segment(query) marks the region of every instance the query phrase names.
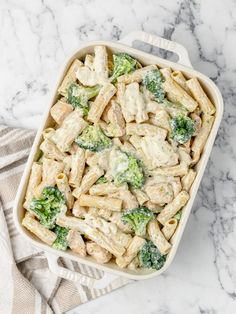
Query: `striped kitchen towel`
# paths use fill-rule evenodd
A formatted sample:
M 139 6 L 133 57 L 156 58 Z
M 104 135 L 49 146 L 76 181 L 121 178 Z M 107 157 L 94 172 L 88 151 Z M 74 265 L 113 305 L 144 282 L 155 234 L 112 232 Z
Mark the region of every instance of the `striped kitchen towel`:
M 35 132 L 30 130 L 1 126 L 0 129 L 0 313 L 8 314 L 59 313 L 63 313 L 81 304 L 89 301 L 107 293 L 130 282 L 131 281 L 123 278 L 117 278 L 108 286 L 101 290 L 91 289 L 80 285 L 57 277 L 50 272 L 48 268 L 47 258 L 44 253 L 23 239 L 14 226 L 12 210 L 14 199 L 21 176 L 35 136 Z M 60 263 L 69 269 L 97 279 L 103 277 L 103 272 L 101 271 L 73 261 L 61 258 Z

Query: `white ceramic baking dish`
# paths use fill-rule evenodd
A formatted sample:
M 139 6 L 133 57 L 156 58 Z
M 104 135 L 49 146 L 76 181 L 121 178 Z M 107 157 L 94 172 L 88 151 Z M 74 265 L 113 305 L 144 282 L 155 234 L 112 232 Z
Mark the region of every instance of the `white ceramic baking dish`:
M 136 31 L 129 34 L 119 42 L 101 41 L 91 42 L 83 44 L 67 61 L 61 73 L 50 100 L 49 105 L 45 113 L 33 144 L 18 191 L 15 202 L 14 211 L 14 221 L 19 231 L 25 239 L 45 251 L 48 259 L 50 270 L 60 277 L 75 281 L 87 286 L 97 288 L 102 288 L 106 286 L 118 276 L 122 276 L 130 279 L 139 280 L 151 278 L 159 275 L 167 269 L 174 258 L 193 204 L 200 183 L 219 127 L 223 112 L 223 102 L 221 94 L 215 84 L 206 76 L 192 69 L 186 48 L 179 44 L 160 37 L 148 34 L 140 31 Z M 199 162 L 196 168 L 197 175 L 190 191 L 190 199 L 184 208 L 181 220 L 172 242 L 173 246 L 168 256 L 164 267 L 157 271 L 153 270 L 143 270 L 133 271 L 126 269 L 121 269 L 111 262 L 102 266 L 89 257 L 81 258 L 69 251 L 65 252 L 56 250 L 43 243 L 21 225 L 21 222 L 24 215 L 23 203 L 32 164 L 38 157 L 38 148 L 42 140 L 42 130 L 50 125 L 53 122 L 49 116 L 49 110 L 58 97 L 57 90 L 67 70 L 72 62 L 76 58 L 81 58 L 88 53 L 92 53 L 95 45 L 105 45 L 111 52 L 126 52 L 140 61 L 143 65 L 156 64 L 161 67 L 171 67 L 172 69 L 182 71 L 187 78 L 197 77 L 205 91 L 216 107 L 216 116 L 214 124 Z M 96 268 L 104 271 L 104 275 L 102 279 L 97 280 L 66 269 L 58 265 L 58 257 L 64 257 Z M 132 43 L 137 40 L 175 53 L 180 57 L 177 63 L 171 62 L 156 56 L 132 48 Z

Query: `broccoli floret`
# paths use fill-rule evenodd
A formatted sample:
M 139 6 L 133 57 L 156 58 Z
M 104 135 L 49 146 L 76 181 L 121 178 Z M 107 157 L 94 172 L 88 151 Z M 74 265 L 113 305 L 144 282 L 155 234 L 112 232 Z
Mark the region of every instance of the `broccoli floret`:
M 174 218 L 178 220 L 178 222 L 181 218 L 182 214 L 182 210 L 179 210 L 174 216 Z
M 98 152 L 110 147 L 112 145 L 112 141 L 105 135 L 99 125 L 93 125 L 95 126 L 90 125 L 85 128 L 82 133 L 75 141 L 80 147 L 94 152 Z
M 107 178 L 103 176 L 99 178 L 96 182 L 96 184 L 103 184 L 108 182 Z
M 190 118 L 186 116 L 182 115 L 179 115 L 170 120 L 171 132 L 171 137 L 177 142 L 181 144 L 183 144 L 189 140 L 191 138 L 195 131 L 195 126 L 194 121 Z
M 88 113 L 89 109 L 89 99 L 90 99 L 98 95 L 99 92 L 101 87 L 100 85 L 97 85 L 93 87 L 86 87 L 79 85 L 75 83 L 72 83 L 69 87 L 67 93 L 67 100 L 74 108 L 78 107 L 82 109 L 85 116 Z
M 163 88 L 162 87 L 162 83 L 164 82 L 164 78 L 160 71 L 157 69 L 153 69 L 155 70 L 148 71 L 143 80 L 143 85 L 153 94 L 155 101 L 157 101 L 159 103 L 163 102 L 163 101 L 165 97 L 165 92 Z
M 147 208 L 143 206 L 144 207 L 139 207 L 134 209 L 128 210 L 122 214 L 122 220 L 124 223 L 128 223 L 134 231 L 136 235 L 140 236 L 144 236 L 146 232 L 146 227 L 149 221 L 153 219 L 154 218 L 154 214 Z
M 62 208 L 65 204 L 65 199 L 63 195 L 59 190 L 58 188 L 54 187 L 45 187 L 42 192 L 42 194 L 41 198 L 37 199 L 33 198 L 30 204 L 30 211 L 32 211 L 36 216 L 39 220 L 42 225 L 49 229 L 50 229 L 54 228 L 56 219 Z
M 146 241 L 146 242 L 141 249 L 139 253 L 139 256 L 140 266 L 147 268 L 152 268 L 156 270 L 158 270 L 163 267 L 164 264 L 166 260 L 166 255 L 161 255 L 161 254 L 158 249 L 154 244 L 152 241 Z
M 67 249 L 68 245 L 67 237 L 69 230 L 69 229 L 56 225 L 53 231 L 57 236 L 57 237 L 52 246 L 53 247 L 56 249 L 65 251 Z
M 116 159 L 115 157 L 113 161 L 112 159 L 113 173 L 114 182 L 116 185 L 120 185 L 124 183 L 128 183 L 132 188 L 137 189 L 141 188 L 144 183 L 145 179 L 142 167 L 140 161 L 133 156 L 125 152 L 119 151 L 116 155 Z
M 138 64 L 137 60 L 136 60 L 127 54 L 125 53 L 116 53 L 118 54 L 113 54 L 113 61 L 114 65 L 113 72 L 111 78 L 111 82 L 115 82 L 120 75 L 131 73 L 129 72 L 133 71 L 138 68 Z

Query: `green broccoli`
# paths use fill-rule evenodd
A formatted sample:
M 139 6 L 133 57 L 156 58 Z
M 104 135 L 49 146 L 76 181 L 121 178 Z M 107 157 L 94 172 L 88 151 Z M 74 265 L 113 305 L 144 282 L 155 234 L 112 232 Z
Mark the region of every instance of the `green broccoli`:
M 63 195 L 59 190 L 58 188 L 54 187 L 45 187 L 42 192 L 42 194 L 41 198 L 37 199 L 33 198 L 30 204 L 30 211 L 32 211 L 36 216 L 39 220 L 42 225 L 49 229 L 51 229 L 55 227 L 55 222 L 58 215 L 61 211 L 62 208 L 65 204 L 65 199 Z
M 117 54 L 113 54 L 113 61 L 114 65 L 113 72 L 111 78 L 111 82 L 115 82 L 119 76 L 130 73 L 130 72 L 135 70 L 138 68 L 138 64 L 137 60 L 136 60 L 127 54 L 125 53 L 115 53 Z
M 144 236 L 146 232 L 146 227 L 149 221 L 153 219 L 155 217 L 153 213 L 147 208 L 143 206 L 144 207 L 140 207 L 133 209 L 125 211 L 122 216 L 122 220 L 124 223 L 128 223 L 134 231 L 136 235 L 140 236 Z
M 112 145 L 112 141 L 105 135 L 99 125 L 90 125 L 85 128 L 80 136 L 79 135 L 75 141 L 80 147 L 94 152 L 98 152 L 104 149 L 108 148 Z
M 56 249 L 65 251 L 67 249 L 68 245 L 67 237 L 69 230 L 69 229 L 56 225 L 54 229 L 52 230 L 57 236 L 57 237 L 52 246 L 52 247 Z
M 141 166 L 140 161 L 137 159 L 132 155 L 125 152 L 119 151 L 116 158 L 113 161 L 113 169 L 114 167 L 113 176 L 115 185 L 120 185 L 126 182 L 127 183 L 134 189 L 138 189 L 142 187 L 144 183 L 145 179 L 142 167 Z
M 152 268 L 156 270 L 158 270 L 163 267 L 164 264 L 166 260 L 166 255 L 161 255 L 161 254 L 158 249 L 154 244 L 153 242 L 149 240 L 144 244 L 139 253 L 139 257 L 140 265 L 141 266 L 145 268 Z
M 103 176 L 99 178 L 96 182 L 96 184 L 103 184 L 108 182 L 107 178 Z
M 195 126 L 194 121 L 190 118 L 186 116 L 182 115 L 179 115 L 170 120 L 171 132 L 171 137 L 177 142 L 181 144 L 183 144 L 189 140 L 190 140 L 195 131 Z
M 155 70 L 148 71 L 143 80 L 143 85 L 153 94 L 155 101 L 157 101 L 159 103 L 163 102 L 163 101 L 165 97 L 165 92 L 163 88 L 162 89 L 162 84 L 164 81 L 165 80 L 162 74 L 158 69 L 153 69 Z
M 88 113 L 89 109 L 89 99 L 93 98 L 93 97 L 97 96 L 102 86 L 98 85 L 97 85 L 93 87 L 85 87 L 81 85 L 75 84 L 77 83 L 72 83 L 69 87 L 67 93 L 67 100 L 74 108 L 78 107 L 82 109 L 85 116 Z
M 174 218 L 178 220 L 178 222 L 181 218 L 182 214 L 182 210 L 179 210 L 174 216 Z

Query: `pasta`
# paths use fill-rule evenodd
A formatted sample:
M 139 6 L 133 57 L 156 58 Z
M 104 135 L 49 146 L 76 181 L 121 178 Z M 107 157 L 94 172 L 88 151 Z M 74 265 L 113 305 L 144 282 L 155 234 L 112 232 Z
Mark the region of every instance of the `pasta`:
M 121 211 L 122 201 L 119 199 L 109 197 L 95 196 L 83 194 L 83 195 L 80 196 L 79 200 L 79 204 L 82 206 L 99 208 L 100 209 L 106 209 L 114 211 Z
M 68 209 L 71 209 L 73 206 L 74 202 L 74 198 L 71 191 L 71 188 L 70 188 L 67 176 L 63 173 L 61 173 L 56 176 L 56 182 L 58 189 L 62 192 L 65 197 L 66 202 Z
M 165 255 L 166 254 L 170 251 L 171 247 L 171 245 L 164 236 L 160 229 L 158 222 L 156 220 L 152 220 L 148 225 L 148 234 L 153 243 L 156 245 L 159 250 L 161 254 Z
M 27 209 L 29 205 L 29 204 L 32 199 L 34 195 L 34 189 L 40 184 L 42 176 L 42 165 L 38 164 L 39 163 L 34 162 L 32 166 L 31 172 L 30 176 L 26 193 L 24 205 L 22 206 Z
M 88 119 L 89 121 L 94 123 L 98 122 L 105 108 L 114 94 L 115 94 L 116 90 L 115 86 L 110 83 L 109 83 L 105 85 L 104 85 L 100 91 L 96 99 L 93 103 L 91 107 L 88 115 Z
M 177 219 L 173 218 L 172 218 L 168 220 L 165 224 L 161 231 L 162 231 L 163 234 L 167 241 L 168 239 L 168 242 L 174 233 L 176 228 L 177 228 L 178 223 Z
M 44 242 L 49 245 L 52 245 L 53 243 L 56 239 L 56 234 L 53 232 L 49 230 L 40 224 L 30 213 L 26 213 L 26 214 L 22 221 L 22 225 Z
M 164 208 L 158 216 L 157 218 L 159 222 L 163 225 L 171 218 L 185 205 L 189 198 L 189 194 L 185 191 L 181 191 L 174 199 L 174 200 L 164 207 Z
M 56 100 L 51 108 L 47 126 L 43 131 L 37 161 L 33 162 L 23 205 L 25 213 L 21 224 L 40 240 L 56 249 L 71 251 L 81 257 L 90 259 L 103 264 L 108 262 L 128 271 L 136 272 L 143 268 L 158 270 L 163 266 L 175 242 L 175 235 L 181 220 L 179 210 L 185 215 L 184 209 L 191 195 L 191 188 L 197 175 L 199 162 L 215 119 L 215 107 L 198 79 L 194 77 L 186 77 L 179 69 L 163 68 L 155 64 L 142 65 L 139 61 L 125 53 L 114 53 L 111 59 L 105 46 L 96 45 L 93 52 L 73 61 L 59 87 Z

